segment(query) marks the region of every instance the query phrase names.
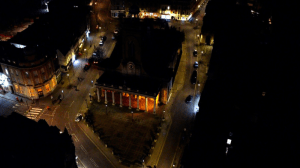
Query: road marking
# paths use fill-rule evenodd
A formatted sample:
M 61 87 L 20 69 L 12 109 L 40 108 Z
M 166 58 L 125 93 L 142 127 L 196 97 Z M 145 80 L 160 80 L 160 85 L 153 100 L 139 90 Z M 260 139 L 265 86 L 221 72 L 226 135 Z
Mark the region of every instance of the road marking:
M 179 137 L 178 145 L 177 146 L 174 156 L 172 160 L 172 162 L 170 166 L 170 168 L 172 168 L 174 163 L 175 158 L 180 144 L 181 136 L 182 138 L 182 132 Z
M 91 157 L 90 159 L 95 166 L 95 167 L 99 167 Z
M 74 100 L 70 105 L 69 107 L 71 107 L 74 102 Z
M 71 127 L 69 127 L 72 132 L 72 130 L 71 123 L 69 121 L 69 126 Z
M 88 154 L 87 150 L 85 149 L 83 145 L 80 146 L 80 148 L 85 152 L 83 153 Z
M 170 122 L 168 130 L 166 135 L 162 146 L 161 147 L 158 157 L 157 161 L 155 165 L 158 165 L 158 163 L 160 159 L 161 154 L 163 150 L 166 140 L 168 136 L 169 132 L 170 129 L 172 124 L 172 119 L 171 122 Z M 171 120 L 171 117 L 170 118 Z
M 84 168 L 87 168 L 79 158 L 78 156 L 78 159 Z
M 79 142 L 79 140 L 75 134 L 73 133 L 71 134 L 75 141 L 78 142 Z
M 61 105 L 56 106 L 56 107 L 53 112 L 53 115 L 50 125 L 52 125 L 54 116 L 56 112 L 57 108 Z
M 110 162 L 112 166 L 116 168 L 116 167 L 108 158 L 104 153 L 95 143 L 84 131 L 82 127 L 78 124 L 79 127 L 82 131 L 90 140 L 97 148 L 103 155 L 103 157 L 104 155 L 106 159 Z
M 38 115 L 40 113 L 38 112 L 28 112 L 28 114 Z

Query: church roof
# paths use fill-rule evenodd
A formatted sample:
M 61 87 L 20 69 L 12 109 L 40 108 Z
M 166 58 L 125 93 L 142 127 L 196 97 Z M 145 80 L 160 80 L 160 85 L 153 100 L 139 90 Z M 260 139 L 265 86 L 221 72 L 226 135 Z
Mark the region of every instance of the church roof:
M 125 75 L 118 72 L 115 72 L 105 71 L 97 81 L 96 85 L 98 86 L 109 87 L 116 90 L 122 90 L 125 92 L 134 92 L 138 94 L 147 95 L 150 97 L 156 97 L 160 90 L 162 86 L 162 83 L 154 79 L 150 78 L 134 76 Z

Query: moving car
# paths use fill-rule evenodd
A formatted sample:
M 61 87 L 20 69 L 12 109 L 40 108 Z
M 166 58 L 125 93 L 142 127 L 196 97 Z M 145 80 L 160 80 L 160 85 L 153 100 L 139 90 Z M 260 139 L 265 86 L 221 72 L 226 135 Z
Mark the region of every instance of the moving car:
M 103 40 L 101 39 L 99 43 L 100 46 L 103 46 Z
M 196 49 L 193 51 L 193 55 L 196 56 L 197 56 L 197 50 Z
M 186 98 L 185 102 L 188 103 L 190 103 L 192 100 L 193 96 L 191 95 L 190 95 Z
M 194 68 L 198 68 L 199 65 L 197 61 L 195 61 L 194 66 Z
M 88 63 L 86 63 L 84 67 L 84 69 L 85 71 L 89 69 L 91 65 Z
M 107 37 L 105 36 L 100 36 L 100 38 L 103 42 L 106 41 Z
M 119 32 L 118 28 L 117 30 L 116 28 L 114 31 L 114 34 L 118 34 Z
M 191 77 L 191 83 L 194 84 L 196 83 L 197 79 L 197 72 L 198 71 L 194 70 Z
M 82 120 L 83 118 L 82 114 L 80 113 L 78 113 L 75 118 L 75 122 L 78 122 Z

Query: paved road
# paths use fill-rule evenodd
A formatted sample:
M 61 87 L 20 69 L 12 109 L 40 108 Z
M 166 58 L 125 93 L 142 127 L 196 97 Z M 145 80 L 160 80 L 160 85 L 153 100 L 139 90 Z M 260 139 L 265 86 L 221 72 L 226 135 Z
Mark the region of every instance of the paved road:
M 197 46 L 197 36 L 195 36 L 201 32 L 192 28 L 196 25 L 188 22 L 171 22 L 170 25 L 174 26 L 179 29 L 185 32 L 185 36 L 186 38 L 183 44 L 183 54 L 181 59 L 181 63 L 185 64 L 185 70 L 179 68 L 177 78 L 182 79 L 177 82 L 175 78 L 175 85 L 179 86 L 175 99 L 170 111 L 172 118 L 172 124 L 161 155 L 157 164 L 157 167 L 164 167 L 166 168 L 174 166 L 172 165 L 178 166 L 183 150 L 191 131 L 196 111 L 197 111 L 198 103 L 200 99 L 200 87 L 197 85 L 191 83 L 190 79 L 192 73 L 195 69 L 193 66 L 194 62 L 202 60 L 208 61 L 205 57 L 200 55 L 199 51 L 203 50 L 203 47 Z M 205 82 L 206 76 L 204 72 L 203 74 L 203 69 L 206 69 L 204 65 L 200 65 L 197 71 L 202 73 L 198 73 L 197 81 Z M 185 103 L 185 98 L 189 95 L 193 95 L 193 99 L 192 103 L 188 104 Z M 198 56 L 196 57 L 193 56 L 193 52 L 196 48 L 198 50 Z M 183 129 L 186 128 L 186 131 Z M 204 8 L 201 10 L 205 10 Z M 208 63 L 204 64 L 207 65 Z

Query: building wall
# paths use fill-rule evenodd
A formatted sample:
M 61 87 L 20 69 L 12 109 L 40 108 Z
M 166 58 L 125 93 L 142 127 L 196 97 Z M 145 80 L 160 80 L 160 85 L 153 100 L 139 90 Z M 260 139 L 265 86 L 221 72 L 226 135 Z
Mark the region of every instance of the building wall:
M 61 66 L 61 70 L 64 71 L 68 71 L 69 68 L 72 63 L 76 60 L 76 56 L 75 51 L 78 51 L 78 48 L 80 51 L 83 50 L 83 43 L 86 43 L 87 41 L 87 32 L 90 30 L 86 30 L 79 38 L 79 39 L 74 45 L 70 46 L 70 48 L 66 55 L 62 54 L 62 52 L 58 49 L 56 50 L 58 59 L 59 61 L 59 65 Z
M 9 85 L 12 86 L 14 93 L 18 95 L 24 96 L 24 97 L 37 99 L 41 96 L 45 97 L 46 96 L 53 92 L 57 85 L 57 82 L 55 72 L 54 65 L 51 59 L 48 60 L 48 61 L 36 67 L 28 68 L 22 68 L 9 65 L 8 65 L 1 63 L 1 67 L 5 72 L 7 68 L 8 73 L 7 76 L 10 80 L 8 81 L 10 81 Z M 40 93 L 40 96 L 37 94 Z

